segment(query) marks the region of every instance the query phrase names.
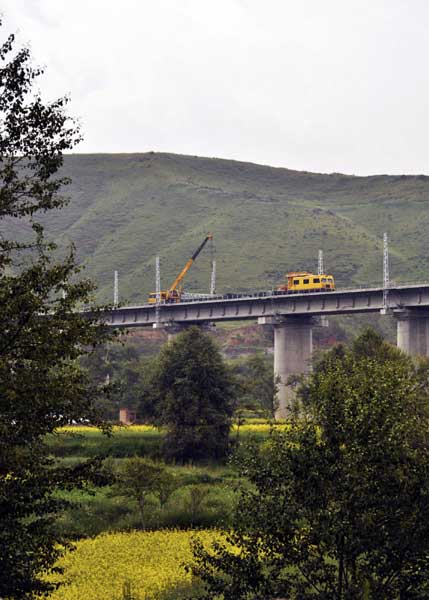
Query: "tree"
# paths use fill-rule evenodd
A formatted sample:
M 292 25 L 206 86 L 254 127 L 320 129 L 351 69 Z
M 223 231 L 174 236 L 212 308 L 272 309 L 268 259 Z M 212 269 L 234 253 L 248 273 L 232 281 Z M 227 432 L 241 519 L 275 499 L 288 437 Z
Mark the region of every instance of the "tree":
M 286 432 L 273 434 L 268 444 L 251 447 L 240 462 L 242 474 L 250 480 L 250 486 L 242 492 L 229 540 L 239 551 L 231 551 L 224 544 L 207 553 L 198 543 L 194 549 L 198 565 L 194 572 L 205 580 L 208 590 L 207 598 L 241 599 L 286 597 L 290 599 L 386 600 L 428 598 L 427 578 L 429 563 L 429 368 L 428 362 L 417 365 L 408 357 L 386 343 L 374 332 L 368 331 L 358 338 L 351 348 L 336 347 L 324 356 L 299 389 L 303 414 Z
M 57 173 L 63 162 L 63 152 L 72 148 L 80 139 L 79 128 L 66 113 L 67 97 L 46 104 L 34 90 L 34 84 L 43 71 L 33 66 L 28 48 L 16 48 L 14 36 L 10 35 L 0 46 L 0 229 L 0 308 L 2 316 L 0 335 L 0 597 L 21 600 L 44 594 L 55 586 L 43 579 L 42 574 L 56 571 L 53 566 L 61 551 L 60 545 L 68 542 L 56 536 L 53 526 L 56 514 L 65 504 L 58 499 L 57 491 L 83 485 L 96 474 L 95 465 L 77 465 L 68 469 L 53 462 L 44 443 L 45 435 L 75 419 L 85 419 L 93 423 L 100 423 L 95 407 L 96 398 L 103 392 L 90 381 L 78 365 L 78 358 L 107 338 L 106 330 L 100 323 L 100 312 L 95 308 L 85 319 L 75 310 L 90 303 L 94 287 L 90 281 L 80 279 L 72 248 L 67 258 L 58 263 L 54 256 L 55 246 L 47 241 L 43 228 L 35 219 L 37 214 L 62 207 L 66 201 L 59 193 L 68 180 Z M 17 240 L 7 234 L 16 229 L 31 232 Z
M 150 494 L 155 495 L 159 500 L 161 509 L 165 506 L 173 492 L 176 490 L 179 484 L 173 475 L 161 464 L 157 464 L 150 460 L 136 456 L 130 458 L 124 459 L 116 476 L 116 488 L 121 495 L 130 496 L 135 499 L 138 504 L 143 527 L 145 523 L 145 511 L 147 503 L 147 499 Z
M 124 339 L 121 344 L 117 338 L 112 342 L 98 348 L 95 352 L 88 356 L 83 358 L 82 364 L 88 371 L 91 377 L 100 383 L 109 382 L 110 392 L 109 397 L 103 399 L 103 404 L 99 406 L 103 418 L 110 421 L 118 421 L 120 407 L 125 407 L 136 410 L 150 370 L 151 358 L 142 354 L 141 349 L 133 343 L 132 339 Z M 140 415 L 145 417 L 144 413 Z
M 153 418 L 156 423 L 166 426 L 165 452 L 166 458 L 182 462 L 192 460 L 224 458 L 228 450 L 229 434 L 233 409 L 234 395 L 232 378 L 218 350 L 209 335 L 194 326 L 179 334 L 176 339 L 163 348 L 153 371 L 151 381 L 147 388 L 151 402 L 145 401 L 145 411 L 148 415 L 148 404 L 152 405 Z
M 238 403 L 243 409 L 256 411 L 260 411 L 270 418 L 274 415 L 275 398 L 277 390 L 277 383 L 273 377 L 273 360 L 259 353 L 250 357 L 246 361 L 235 368 L 235 374 L 239 382 L 240 396 Z

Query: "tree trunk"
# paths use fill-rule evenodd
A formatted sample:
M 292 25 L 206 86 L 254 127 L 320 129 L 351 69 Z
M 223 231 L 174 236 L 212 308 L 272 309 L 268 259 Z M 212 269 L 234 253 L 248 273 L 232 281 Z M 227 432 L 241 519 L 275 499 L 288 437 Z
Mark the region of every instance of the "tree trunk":
M 343 591 L 344 569 L 344 538 L 343 534 L 340 538 L 339 550 L 339 554 L 338 577 L 338 589 L 337 587 L 338 595 L 338 600 L 342 600 L 343 596 Z

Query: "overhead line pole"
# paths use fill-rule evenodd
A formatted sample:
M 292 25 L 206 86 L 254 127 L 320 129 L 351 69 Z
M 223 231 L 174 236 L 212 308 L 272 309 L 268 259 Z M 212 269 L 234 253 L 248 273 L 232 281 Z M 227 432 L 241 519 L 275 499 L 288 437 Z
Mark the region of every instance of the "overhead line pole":
M 318 274 L 321 275 L 324 273 L 323 254 L 323 250 L 319 249 L 318 254 Z
M 210 294 L 215 294 L 216 286 L 216 261 L 214 258 L 212 261 L 212 268 L 210 286 Z
M 157 326 L 158 325 L 160 320 L 160 315 L 161 293 L 161 289 L 160 266 L 160 257 L 156 255 L 156 314 L 155 312 L 156 316 L 155 318 Z
M 323 250 L 319 248 L 318 255 L 318 275 L 320 276 L 325 273 L 324 272 L 324 263 Z M 322 315 L 320 318 L 320 325 L 323 327 L 328 327 L 329 324 L 326 316 Z
M 118 272 L 116 269 L 114 272 L 114 292 L 113 303 L 115 307 L 117 307 L 119 303 L 119 289 L 118 276 Z
M 389 296 L 388 298 L 390 284 L 389 279 L 389 258 L 388 241 L 388 237 L 387 232 L 384 232 L 383 237 L 383 300 L 381 312 L 382 314 L 386 314 L 388 312 Z
M 216 286 L 216 269 L 215 248 L 213 238 L 211 238 L 210 243 L 210 250 L 212 267 L 210 283 L 210 294 L 215 294 Z

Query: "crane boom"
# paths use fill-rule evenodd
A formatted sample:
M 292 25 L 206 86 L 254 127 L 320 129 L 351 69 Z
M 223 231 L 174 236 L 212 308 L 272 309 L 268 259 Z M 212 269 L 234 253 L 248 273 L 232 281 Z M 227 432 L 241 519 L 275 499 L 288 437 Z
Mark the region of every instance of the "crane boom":
M 213 235 L 209 233 L 204 240 L 200 245 L 195 251 L 173 283 L 169 288 L 168 292 L 174 292 L 183 279 L 190 268 L 208 241 L 213 239 Z

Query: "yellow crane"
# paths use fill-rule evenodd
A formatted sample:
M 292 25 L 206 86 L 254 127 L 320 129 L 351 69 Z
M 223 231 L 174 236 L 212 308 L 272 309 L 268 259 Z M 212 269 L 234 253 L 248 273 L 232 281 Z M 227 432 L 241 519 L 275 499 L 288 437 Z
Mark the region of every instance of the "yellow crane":
M 160 293 L 160 303 L 176 303 L 181 301 L 182 289 L 181 284 L 186 274 L 204 247 L 208 241 L 213 239 L 212 234 L 208 233 L 206 237 L 187 262 L 184 267 L 168 290 L 162 291 Z M 152 304 L 157 302 L 157 292 L 153 292 L 149 294 L 148 302 Z

